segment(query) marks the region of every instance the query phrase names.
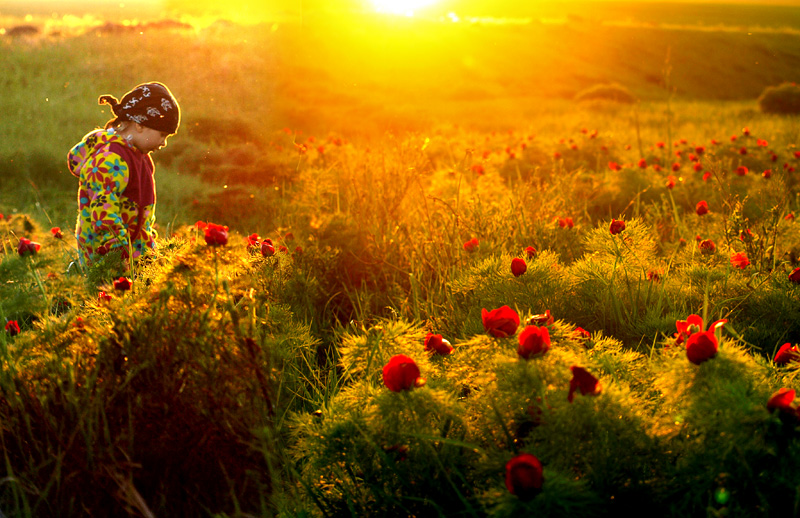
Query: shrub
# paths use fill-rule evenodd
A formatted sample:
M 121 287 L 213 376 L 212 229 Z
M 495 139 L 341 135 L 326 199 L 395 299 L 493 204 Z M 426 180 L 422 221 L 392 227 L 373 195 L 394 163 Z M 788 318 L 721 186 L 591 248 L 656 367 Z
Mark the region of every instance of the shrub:
M 793 114 L 800 113 L 800 87 L 795 83 L 790 83 L 786 82 L 778 86 L 768 86 L 762 93 L 758 99 L 758 104 L 761 111 L 765 113 L 782 114 Z
M 605 100 L 629 104 L 637 102 L 636 96 L 631 93 L 629 89 L 617 83 L 604 84 L 595 85 L 581 91 L 575 96 L 575 100 L 579 101 L 590 100 Z

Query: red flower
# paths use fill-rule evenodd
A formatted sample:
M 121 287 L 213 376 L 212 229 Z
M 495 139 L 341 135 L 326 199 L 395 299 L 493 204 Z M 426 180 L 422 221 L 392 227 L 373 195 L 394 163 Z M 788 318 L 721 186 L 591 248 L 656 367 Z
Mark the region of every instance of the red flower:
M 736 174 L 740 176 L 745 176 L 747 173 L 748 172 L 748 168 L 744 166 L 738 166 L 736 170 Z
M 20 333 L 20 328 L 17 321 L 16 320 L 12 320 L 7 322 L 5 326 L 5 330 L 10 336 L 14 336 Z
M 618 163 L 611 161 L 609 162 L 608 163 L 608 167 L 613 171 L 618 171 L 622 169 L 622 168 Z
M 795 158 L 800 158 L 800 151 L 795 151 L 793 154 Z
M 54 238 L 59 239 L 63 239 L 63 234 L 60 228 L 58 227 L 52 227 L 50 231 Z
M 123 291 L 127 291 L 131 289 L 132 283 L 131 279 L 123 277 L 118 278 L 120 279 L 114 281 L 113 285 L 116 290 Z
M 718 348 L 718 343 L 716 338 L 714 329 L 710 329 L 709 331 L 693 333 L 688 339 L 686 345 L 687 358 L 693 363 L 698 365 L 716 356 Z
M 557 160 L 558 159 L 562 156 L 560 152 L 554 152 L 553 154 L 553 158 Z
M 732 266 L 741 269 L 745 269 L 750 263 L 749 259 L 744 252 L 740 252 L 733 255 L 730 260 Z
M 677 162 L 676 162 L 672 164 L 671 169 L 674 172 L 679 171 L 681 167 L 681 164 Z
M 202 221 L 197 221 L 194 226 L 195 226 L 196 229 L 201 230 L 206 228 L 208 224 Z
M 501 307 L 488 312 L 485 308 L 482 308 L 482 322 L 485 330 L 494 337 L 500 338 L 504 338 L 515 334 L 520 323 L 519 316 L 516 311 L 512 309 L 509 306 L 505 305 Z
M 574 398 L 574 391 L 579 390 L 582 395 L 598 395 L 601 391 L 601 387 L 597 378 L 588 372 L 585 368 L 574 365 L 570 367 L 573 376 L 570 382 L 570 386 L 567 400 L 571 403 Z
M 612 235 L 616 235 L 625 230 L 626 226 L 625 222 L 622 220 L 617 220 L 612 218 L 612 222 L 610 224 L 609 230 Z
M 647 167 L 647 163 L 646 159 L 643 158 L 638 161 L 638 167 L 644 169 Z
M 260 251 L 262 256 L 267 257 L 274 255 L 275 251 L 274 245 L 271 240 L 268 238 L 261 243 Z
M 472 173 L 473 172 L 479 175 L 480 175 L 484 174 L 485 170 L 483 165 L 479 164 L 475 164 L 471 166 Z
M 699 216 L 705 215 L 709 212 L 709 208 L 707 202 L 705 200 L 699 201 L 696 206 L 696 214 Z
M 661 281 L 660 275 L 658 272 L 654 271 L 648 271 L 647 273 L 647 277 L 648 281 L 657 283 Z
M 703 167 L 702 163 L 698 162 L 697 162 L 692 166 L 694 171 L 697 172 L 701 171 L 703 168 Z
M 509 460 L 506 464 L 506 470 L 505 483 L 509 492 L 524 501 L 528 501 L 534 498 L 540 491 L 544 482 L 542 464 L 534 455 L 527 453 L 522 453 Z
M 561 228 L 570 228 L 570 229 L 574 227 L 574 223 L 572 218 L 570 217 L 566 217 L 564 218 L 560 218 L 558 219 L 558 223 Z
M 399 392 L 408 390 L 425 384 L 425 380 L 421 378 L 419 369 L 414 360 L 407 356 L 403 355 L 394 355 L 383 368 L 383 381 L 385 386 L 390 390 L 394 392 Z
M 518 341 L 519 343 L 517 350 L 519 356 L 527 360 L 532 356 L 545 353 L 549 350 L 551 342 L 547 327 L 526 326 L 524 330 L 520 333 Z
M 20 238 L 17 251 L 19 255 L 23 257 L 27 255 L 34 255 L 40 250 L 41 246 L 40 244 L 33 242 L 29 239 L 25 238 Z
M 768 146 L 768 142 L 766 140 L 762 139 L 757 139 L 757 146 L 763 147 L 767 147 Z
M 747 148 L 745 147 L 741 147 L 739 150 L 739 154 L 744 155 L 748 154 L 747 153 Z
M 707 171 L 705 173 L 704 171 L 703 178 L 702 176 L 703 181 L 708 181 L 711 177 L 711 173 Z
M 673 189 L 676 183 L 676 177 L 670 174 L 667 178 L 666 187 L 669 189 Z
M 210 246 L 217 246 L 226 245 L 228 241 L 228 227 L 219 225 L 212 223 L 208 223 L 204 229 L 205 242 Z
M 706 239 L 701 241 L 700 241 L 698 245 L 700 250 L 702 254 L 707 255 L 713 254 L 716 250 L 716 246 L 714 242 L 710 239 Z
M 676 333 L 676 345 L 683 343 L 684 339 L 689 337 L 696 333 L 704 331 L 705 327 L 702 317 L 696 314 L 692 314 L 684 321 L 679 320 L 675 322 L 678 333 Z M 709 330 L 714 331 L 728 321 L 724 319 L 716 320 L 710 327 Z
M 762 177 L 766 179 L 770 178 L 772 174 L 772 171 L 769 169 L 767 169 L 762 172 Z
M 513 258 L 511 262 L 511 271 L 514 276 L 518 277 L 525 273 L 527 269 L 527 266 L 524 260 L 520 258 Z
M 705 147 L 703 146 L 699 146 L 695 147 L 695 152 L 699 155 L 703 154 L 705 151 Z
M 767 409 L 771 412 L 775 410 L 778 410 L 782 412 L 794 413 L 798 411 L 793 405 L 796 393 L 794 389 L 781 388 L 770 397 L 767 403 Z
M 791 282 L 800 284 L 800 267 L 799 267 L 797 268 L 796 268 L 790 273 L 788 277 Z
M 797 345 L 792 346 L 790 343 L 784 343 L 779 349 L 775 355 L 773 362 L 779 365 L 784 365 L 792 361 L 796 361 L 800 360 L 800 352 Z
M 744 127 L 742 130 L 743 135 L 748 136 L 750 135 L 750 131 L 748 127 Z
M 529 259 L 533 259 L 537 256 L 537 251 L 534 247 L 530 246 L 529 246 L 524 249 Z
M 527 324 L 532 325 L 549 325 L 553 323 L 554 319 L 548 308 L 543 314 L 537 314 L 532 316 L 528 319 Z
M 288 248 L 284 245 L 280 245 L 278 251 L 284 253 L 288 253 Z
M 98 295 L 98 301 L 101 302 L 108 302 L 112 300 L 112 296 L 108 294 L 104 291 L 101 291 Z
M 591 333 L 581 327 L 577 327 L 573 335 L 576 338 L 580 340 L 587 340 L 591 338 Z
M 428 333 L 424 342 L 424 347 L 426 351 L 436 353 L 442 355 L 449 355 L 453 350 L 453 348 L 448 340 L 442 338 L 441 334 L 436 334 Z
M 247 246 L 250 247 L 258 247 L 259 245 L 260 238 L 258 234 L 254 233 L 252 234 L 246 238 Z
M 463 247 L 465 251 L 470 252 L 474 252 L 479 246 L 479 241 L 477 238 L 473 237 L 473 238 L 463 243 Z
M 784 218 L 785 220 L 790 221 L 795 219 L 795 217 L 793 213 L 788 213 Z

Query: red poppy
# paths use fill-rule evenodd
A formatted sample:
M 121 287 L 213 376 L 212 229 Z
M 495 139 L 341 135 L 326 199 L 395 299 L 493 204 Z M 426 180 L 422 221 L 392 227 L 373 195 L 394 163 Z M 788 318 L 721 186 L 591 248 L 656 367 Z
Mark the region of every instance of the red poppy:
M 744 155 L 748 154 L 747 153 L 747 148 L 745 147 L 741 147 L 739 150 L 739 154 Z
M 686 321 L 676 320 L 676 328 L 678 332 L 676 335 L 676 344 L 681 344 L 687 338 L 694 334 L 705 330 L 705 326 L 702 317 L 696 314 L 688 315 Z M 721 319 L 714 322 L 709 328 L 710 331 L 714 331 L 719 327 L 728 322 L 724 319 Z
M 800 158 L 800 151 L 795 151 L 793 154 L 795 158 Z
M 794 413 L 798 411 L 793 404 L 796 394 L 794 389 L 781 388 L 770 397 L 767 403 L 767 409 L 771 412 L 775 410 L 778 410 L 782 412 Z
M 693 363 L 698 365 L 716 356 L 718 348 L 718 343 L 715 335 L 714 328 L 704 332 L 698 332 L 691 335 L 686 342 L 686 351 L 688 359 Z
M 530 246 L 529 246 L 525 248 L 525 250 L 526 254 L 529 259 L 533 259 L 537 256 L 537 251 L 534 247 Z
M 206 222 L 201 221 L 197 221 L 194 226 L 195 226 L 196 229 L 201 230 L 206 228 L 207 224 Z
M 383 368 L 382 372 L 384 385 L 390 390 L 394 392 L 399 392 L 409 390 L 415 387 L 419 387 L 425 385 L 425 380 L 421 378 L 419 369 L 414 360 L 407 356 L 401 354 L 393 356 Z
M 10 336 L 14 336 L 20 333 L 20 328 L 17 321 L 16 320 L 12 320 L 7 322 L 5 326 L 5 330 Z
M 711 139 L 710 142 L 711 144 L 717 146 L 715 145 L 719 145 L 719 142 L 714 139 Z
M 424 342 L 424 348 L 426 351 L 436 353 L 442 355 L 449 355 L 453 350 L 453 348 L 448 340 L 442 338 L 441 334 L 436 334 L 428 333 Z
M 730 260 L 732 266 L 741 269 L 745 269 L 750 263 L 749 259 L 744 252 L 740 252 L 733 255 Z
M 644 169 L 647 167 L 647 163 L 646 159 L 643 158 L 638 161 L 638 167 Z
M 204 236 L 206 243 L 210 246 L 217 246 L 226 245 L 228 241 L 228 227 L 212 223 L 208 223 L 204 229 Z
M 707 171 L 705 173 L 704 171 L 703 178 L 702 176 L 703 181 L 708 181 L 711 177 L 711 173 Z
M 745 176 L 747 173 L 748 172 L 748 168 L 744 166 L 738 166 L 736 170 L 736 174 L 740 176 Z
M 260 239 L 261 239 L 257 233 L 252 234 L 246 238 L 247 246 L 250 247 L 258 247 L 259 245 Z
M 506 464 L 505 484 L 509 492 L 524 501 L 528 501 L 534 498 L 540 491 L 544 482 L 542 465 L 538 458 L 531 454 L 527 453 L 522 453 L 509 460 Z
M 763 147 L 767 147 L 768 146 L 768 142 L 766 140 L 762 139 L 757 139 L 757 146 Z
M 703 167 L 702 163 L 698 162 L 695 162 L 692 167 L 695 172 L 700 172 L 703 168 Z
M 779 349 L 775 355 L 773 362 L 778 365 L 784 365 L 790 362 L 800 360 L 800 351 L 797 345 L 793 345 L 789 343 L 784 343 Z
M 485 330 L 494 337 L 500 338 L 504 338 L 515 334 L 520 323 L 519 316 L 516 311 L 512 309 L 509 306 L 505 305 L 501 307 L 488 312 L 485 308 L 482 308 L 482 322 Z
M 482 175 L 485 171 L 484 166 L 480 164 L 475 164 L 471 166 L 471 171 L 479 175 Z
M 558 223 L 561 228 L 570 228 L 570 229 L 574 227 L 574 223 L 572 218 L 570 217 L 566 217 L 564 218 L 560 218 L 558 219 Z
M 673 189 L 676 184 L 677 177 L 670 175 L 667 178 L 666 187 L 669 189 Z
M 709 208 L 707 202 L 704 200 L 702 200 L 696 204 L 696 213 L 698 216 L 702 216 L 708 213 L 709 212 Z
M 748 127 L 744 127 L 742 130 L 742 132 L 744 136 L 748 136 L 750 135 L 750 131 Z
M 616 235 L 625 230 L 626 226 L 625 222 L 622 220 L 617 220 L 612 218 L 610 225 L 609 230 L 612 235 Z
M 790 221 L 795 219 L 795 217 L 793 213 L 788 213 L 784 218 L 785 220 Z
M 479 246 L 479 241 L 477 238 L 473 237 L 473 238 L 463 243 L 463 247 L 465 251 L 470 252 L 474 252 Z
M 700 250 L 702 254 L 707 255 L 714 254 L 716 250 L 716 246 L 714 242 L 710 239 L 706 239 L 701 241 L 700 241 L 698 245 Z
M 282 253 L 288 253 L 288 248 L 284 245 L 280 245 L 278 250 Z
M 788 277 L 791 282 L 800 284 L 800 267 L 799 267 L 797 268 L 796 268 L 790 273 Z
M 573 334 L 574 337 L 580 340 L 587 340 L 591 338 L 591 333 L 581 327 L 577 327 Z
M 611 161 L 609 162 L 608 163 L 608 167 L 613 171 L 618 171 L 622 169 L 622 168 L 618 163 Z
M 261 243 L 260 250 L 262 256 L 267 257 L 274 255 L 275 251 L 274 245 L 271 240 L 268 238 Z
M 131 289 L 132 283 L 131 279 L 124 277 L 120 277 L 119 279 L 114 281 L 113 285 L 116 290 L 123 291 L 127 291 Z
M 672 164 L 671 169 L 673 172 L 678 171 L 680 170 L 681 166 L 681 164 L 677 162 L 676 162 Z
M 58 227 L 52 227 L 50 231 L 54 238 L 59 239 L 63 239 L 63 234 L 60 228 Z
M 751 230 L 748 228 L 741 232 L 739 237 L 740 241 L 748 243 L 753 241 L 755 237 Z
M 532 356 L 545 353 L 549 350 L 551 342 L 547 327 L 526 326 L 517 339 L 519 344 L 517 350 L 519 356 L 527 360 Z
M 601 391 L 601 387 L 597 378 L 588 372 L 585 368 L 574 365 L 570 367 L 573 376 L 570 382 L 570 386 L 567 400 L 571 403 L 573 401 L 575 391 L 579 390 L 582 395 L 598 395 Z
M 695 152 L 699 155 L 703 154 L 705 151 L 705 147 L 703 146 L 699 146 L 695 147 Z
M 514 276 L 518 277 L 525 273 L 527 269 L 527 265 L 523 259 L 514 257 L 511 262 L 511 271 Z
M 532 325 L 549 325 L 554 322 L 554 318 L 551 314 L 550 310 L 548 308 L 543 314 L 539 314 L 533 315 L 528 319 L 527 324 Z
M 769 169 L 767 169 L 762 172 L 762 177 L 767 179 L 771 177 L 772 173 L 773 172 Z
M 20 238 L 17 251 L 19 255 L 23 257 L 27 255 L 34 255 L 40 250 L 41 246 L 39 243 L 32 242 L 30 239 L 24 238 Z
M 98 301 L 101 302 L 108 302 L 112 300 L 112 296 L 108 294 L 104 291 L 101 291 L 98 295 Z

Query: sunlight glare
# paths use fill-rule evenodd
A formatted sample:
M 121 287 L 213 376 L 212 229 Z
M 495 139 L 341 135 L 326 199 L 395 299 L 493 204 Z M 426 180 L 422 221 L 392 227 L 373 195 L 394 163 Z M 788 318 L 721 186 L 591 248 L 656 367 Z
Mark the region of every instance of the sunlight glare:
M 410 16 L 414 16 L 414 11 L 420 8 L 426 7 L 434 3 L 436 0 L 371 0 L 378 12 L 392 14 Z

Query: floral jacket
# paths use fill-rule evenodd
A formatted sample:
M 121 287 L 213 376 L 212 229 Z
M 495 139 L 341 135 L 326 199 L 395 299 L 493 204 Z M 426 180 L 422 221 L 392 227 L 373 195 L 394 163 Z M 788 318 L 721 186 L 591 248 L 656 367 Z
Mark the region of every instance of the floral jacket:
M 79 179 L 78 200 L 78 215 L 75 233 L 84 264 L 91 264 L 92 260 L 113 250 L 118 250 L 126 259 L 132 249 L 134 259 L 140 256 L 150 248 L 154 248 L 158 232 L 154 229 L 156 196 L 154 176 L 154 166 L 150 156 L 141 152 L 117 135 L 113 129 L 99 129 L 89 133 L 68 152 L 68 167 L 71 173 Z

